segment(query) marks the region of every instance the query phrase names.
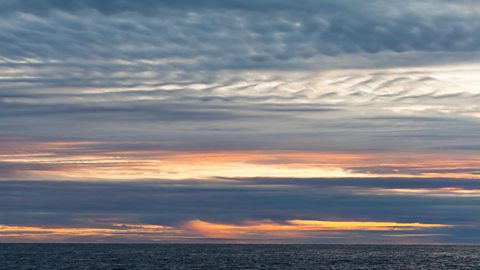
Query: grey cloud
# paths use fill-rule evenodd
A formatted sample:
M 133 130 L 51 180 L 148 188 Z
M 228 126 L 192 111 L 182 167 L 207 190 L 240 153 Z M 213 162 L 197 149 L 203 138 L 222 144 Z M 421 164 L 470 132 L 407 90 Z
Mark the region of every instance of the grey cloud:
M 288 185 L 309 188 L 345 187 L 372 188 L 383 188 L 387 189 L 398 188 L 447 188 L 451 187 L 467 189 L 480 189 L 480 181 L 469 179 L 447 178 L 374 178 L 271 178 L 266 177 L 262 178 L 233 178 L 243 181 L 247 183 L 251 183 L 277 186 Z
M 480 175 L 480 170 L 477 166 L 472 164 L 471 167 L 468 167 L 468 163 L 461 168 L 446 168 L 442 169 L 440 168 L 428 168 L 405 166 L 399 166 L 395 167 L 389 166 L 376 166 L 358 167 L 346 168 L 350 171 L 355 172 L 362 173 L 385 174 L 400 174 L 419 175 L 429 173 L 441 174 L 452 173 L 467 173 L 473 175 Z
M 431 95 L 400 103 L 395 100 L 411 92 L 420 91 L 425 87 L 441 88 L 443 82 L 431 79 L 426 86 L 418 82 L 418 78 L 424 78 L 429 72 L 391 74 L 387 71 L 370 73 L 366 75 L 349 75 L 347 79 L 337 78 L 331 84 L 316 86 L 320 81 L 332 79 L 322 74 L 307 74 L 298 77 L 272 73 L 254 75 L 247 73 L 232 74 L 228 73 L 211 75 L 206 78 L 196 77 L 177 80 L 156 73 L 146 80 L 134 73 L 129 77 L 116 76 L 110 78 L 107 70 L 81 81 L 69 74 L 70 69 L 60 66 L 51 71 L 46 67 L 35 69 L 34 77 L 47 78 L 33 82 L 23 82 L 20 77 L 0 88 L 0 113 L 2 120 L 0 124 L 2 137 L 19 137 L 34 136 L 61 139 L 65 137 L 84 140 L 153 141 L 164 141 L 167 149 L 242 149 L 343 151 L 360 152 L 401 150 L 462 152 L 477 145 L 478 119 L 463 116 L 466 107 L 475 107 L 479 99 L 465 91 L 463 96 L 452 97 L 439 101 Z M 425 111 L 402 113 L 391 111 L 397 106 L 418 106 L 426 106 Z M 385 83 L 400 83 L 394 78 L 403 78 L 404 85 L 398 85 L 394 88 L 371 90 Z M 59 81 L 48 79 L 50 73 L 54 76 L 61 72 Z M 442 106 L 453 112 L 441 113 Z M 388 96 L 383 95 L 382 91 L 390 91 Z M 350 95 L 361 92 L 360 97 Z
M 27 225 L 77 225 L 83 219 L 103 217 L 113 217 L 136 220 L 142 223 L 176 225 L 186 220 L 201 219 L 216 222 L 242 222 L 246 220 L 270 219 L 280 221 L 294 218 L 299 219 L 347 220 L 373 220 L 407 222 L 442 223 L 456 225 L 469 226 L 478 222 L 475 214 L 478 210 L 478 199 L 457 197 L 427 197 L 420 195 L 409 196 L 364 194 L 358 193 L 365 188 L 378 187 L 388 188 L 403 187 L 459 187 L 478 188 L 478 184 L 470 180 L 459 180 L 458 184 L 450 179 L 240 179 L 236 181 L 225 182 L 193 181 L 177 182 L 143 182 L 139 181 L 119 183 L 7 181 L 0 182 L 0 223 Z M 448 233 L 463 233 L 456 229 L 444 229 Z M 477 241 L 476 235 L 472 234 L 471 242 Z M 285 184 L 292 186 L 285 190 Z M 449 240 L 456 239 L 453 234 Z
M 135 103 L 131 102 L 130 103 L 104 104 L 95 105 L 75 104 L 58 104 L 54 106 L 49 104 L 45 105 L 19 105 L 9 106 L 7 103 L 1 111 L 0 115 L 6 119 L 10 117 L 18 118 L 24 116 L 31 116 L 39 115 L 53 119 L 57 117 L 64 118 L 67 114 L 71 120 L 84 121 L 99 121 L 107 119 L 110 121 L 127 121 L 134 120 L 155 122 L 160 121 L 216 121 L 237 120 L 243 117 L 239 114 L 218 109 L 217 110 L 205 108 L 201 109 L 192 108 L 193 106 L 186 107 L 181 104 L 167 104 L 144 102 L 139 102 Z
M 3 19 L 6 23 L 2 30 L 0 55 L 14 59 L 28 58 L 51 59 L 122 59 L 126 60 L 141 59 L 163 59 L 172 61 L 164 68 L 175 69 L 271 68 L 284 66 L 297 67 L 309 67 L 307 59 L 320 55 L 378 53 L 383 51 L 470 52 L 478 51 L 480 41 L 474 37 L 479 28 L 478 16 L 461 14 L 432 14 L 412 11 L 413 1 L 401 6 L 395 3 L 387 4 L 376 1 L 368 6 L 359 1 L 306 1 L 295 5 L 288 1 L 237 1 L 225 3 L 221 1 L 181 1 L 177 4 L 170 1 L 135 1 L 135 3 L 123 1 L 73 1 L 69 5 L 55 1 L 44 1 L 40 3 L 28 1 L 12 2 L 7 0 L 3 9 L 6 13 Z M 17 10 L 37 15 L 17 15 Z M 146 17 L 139 15 L 145 12 L 155 15 Z

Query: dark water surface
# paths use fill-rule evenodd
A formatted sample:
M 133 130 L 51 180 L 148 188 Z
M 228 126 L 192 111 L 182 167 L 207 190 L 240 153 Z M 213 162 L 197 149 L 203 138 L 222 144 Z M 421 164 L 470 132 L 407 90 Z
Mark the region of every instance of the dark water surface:
M 116 244 L 0 244 L 0 269 L 480 269 L 480 246 L 398 246 L 360 245 L 354 246 L 332 245 L 196 245 Z

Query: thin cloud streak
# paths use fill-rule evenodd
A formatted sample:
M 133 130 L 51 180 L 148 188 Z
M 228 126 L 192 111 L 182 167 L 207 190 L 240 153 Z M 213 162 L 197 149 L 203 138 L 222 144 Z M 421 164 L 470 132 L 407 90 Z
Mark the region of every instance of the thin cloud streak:
M 282 224 L 267 221 L 259 222 L 251 221 L 241 225 L 231 224 L 223 224 L 206 222 L 201 220 L 194 220 L 186 222 L 185 227 L 207 237 L 218 238 L 250 238 L 255 237 L 276 238 L 283 238 L 293 237 L 297 238 L 312 237 L 307 232 L 321 232 L 325 231 L 330 232 L 353 231 L 406 231 L 426 229 L 449 227 L 448 225 L 438 224 L 405 223 L 387 222 L 380 222 L 372 221 L 368 222 L 362 221 L 332 221 L 310 220 L 289 220 Z

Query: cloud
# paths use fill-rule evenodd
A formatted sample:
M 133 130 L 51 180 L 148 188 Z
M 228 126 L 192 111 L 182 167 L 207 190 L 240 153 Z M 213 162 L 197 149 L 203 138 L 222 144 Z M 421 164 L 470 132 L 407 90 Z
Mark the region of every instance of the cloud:
M 306 1 L 294 5 L 287 1 L 235 1 L 227 3 L 220 1 L 182 1 L 178 4 L 171 1 L 138 1 L 134 3 L 123 1 L 111 1 L 99 3 L 94 1 L 75 1 L 65 4 L 54 1 L 45 1 L 39 4 L 31 1 L 2 2 L 4 14 L 0 54 L 7 59 L 103 59 L 146 60 L 161 59 L 166 69 L 183 69 L 254 68 L 290 67 L 308 66 L 308 59 L 323 55 L 332 56 L 343 54 L 374 54 L 386 51 L 399 52 L 417 51 L 430 52 L 478 52 L 479 41 L 474 34 L 479 29 L 478 12 L 469 2 L 456 3 L 457 9 L 450 8 L 448 12 L 441 12 L 433 6 L 454 6 L 444 2 L 425 2 L 423 8 L 413 0 L 401 4 L 376 1 L 368 5 L 358 1 Z
M 475 149 L 478 118 L 468 116 L 478 110 L 477 81 L 473 75 L 479 68 L 474 67 L 457 67 L 453 71 L 447 68 L 415 68 L 365 71 L 361 70 L 347 71 L 284 73 L 277 74 L 269 72 L 229 74 L 200 81 L 169 82 L 151 78 L 142 82 L 133 73 L 129 78 L 141 85 L 122 85 L 107 74 L 102 83 L 96 87 L 88 85 L 68 86 L 68 82 L 77 79 L 68 77 L 63 85 L 52 89 L 49 85 L 14 82 L 15 87 L 25 87 L 11 92 L 9 86 L 0 89 L 4 94 L 0 99 L 1 137 L 35 137 L 62 140 L 109 141 L 113 140 L 133 144 L 139 141 L 161 145 L 169 150 L 207 149 L 212 150 L 303 150 L 356 152 L 372 152 L 405 151 L 463 153 Z M 461 93 L 445 99 L 436 98 L 452 93 Z M 426 76 L 431 77 L 427 82 L 421 79 Z M 40 76 L 49 77 L 48 72 Z M 384 87 L 385 82 L 391 86 Z
M 112 224 L 108 227 L 88 228 L 90 227 L 49 227 L 27 226 L 18 226 L 4 225 L 0 224 L 0 242 L 66 242 L 72 241 L 89 242 L 119 241 L 125 242 L 160 241 L 165 242 L 173 238 L 178 242 L 182 241 L 182 237 L 186 236 L 184 232 L 180 230 L 171 227 L 165 226 L 142 224 Z
M 290 220 L 322 220 L 326 221 L 371 220 L 404 223 L 475 225 L 478 200 L 478 143 L 480 102 L 479 88 L 480 11 L 475 1 L 336 1 L 219 1 L 164 1 L 84 0 L 62 1 L 0 0 L 0 178 L 8 181 L 0 183 L 0 224 L 66 228 L 79 225 L 78 218 L 122 217 L 126 224 L 151 224 L 174 227 L 192 220 L 202 220 L 214 224 L 244 224 L 249 220 L 269 220 L 280 227 Z M 454 243 L 456 238 L 469 242 L 459 227 L 421 232 Z M 80 182 L 92 179 L 111 183 Z M 95 222 L 82 228 L 99 228 Z M 469 235 L 479 234 L 475 229 L 467 230 Z M 366 176 L 384 177 L 376 179 L 358 178 Z M 16 182 L 12 179 L 41 181 Z M 53 182 L 49 180 L 68 180 L 72 182 Z
M 269 239 L 280 241 L 309 237 L 319 233 L 326 238 L 330 237 L 334 238 L 342 235 L 344 231 L 410 231 L 448 227 L 450 226 L 439 224 L 402 223 L 390 222 L 355 222 L 300 220 L 290 220 L 283 224 L 271 222 L 249 222 L 245 225 L 222 224 L 205 222 L 200 220 L 191 220 L 177 227 L 145 224 L 104 223 L 96 227 L 69 227 L 47 226 L 20 226 L 0 224 L 0 242 L 66 242 L 74 240 L 82 242 L 101 242 L 110 241 L 133 242 L 161 242 L 212 241 L 219 240 L 228 241 L 232 239 L 244 239 L 248 241 L 259 241 Z M 393 234 L 393 237 L 399 237 L 403 234 Z M 411 233 L 405 236 L 410 237 Z
M 244 145 L 217 145 L 212 149 L 208 144 L 204 145 L 183 144 L 183 140 L 173 139 L 169 141 L 141 141 L 103 140 L 93 141 L 8 139 L 4 140 L 5 147 L 0 155 L 0 169 L 3 173 L 0 179 L 8 180 L 12 178 L 35 179 L 84 180 L 100 179 L 114 181 L 120 180 L 171 179 L 203 179 L 251 177 L 383 177 L 424 177 L 479 178 L 475 153 L 448 154 L 416 151 L 415 157 L 408 153 L 392 151 L 343 151 L 339 149 L 332 150 L 298 149 L 275 149 L 264 144 L 261 149 L 249 149 Z
M 38 228 L 39 242 L 51 236 L 58 240 L 99 241 L 153 241 L 160 238 L 169 241 L 207 241 L 209 237 L 220 238 L 244 239 L 252 242 L 270 239 L 289 239 L 295 242 L 310 236 L 308 242 L 319 243 L 341 241 L 345 239 L 366 243 L 395 241 L 387 236 L 381 236 L 387 231 L 411 234 L 411 229 L 423 234 L 446 234 L 434 237 L 439 241 L 456 242 L 456 236 L 464 242 L 476 242 L 477 226 L 478 196 L 463 196 L 469 192 L 479 192 L 478 182 L 467 179 L 418 179 L 402 178 L 364 179 L 360 178 L 344 179 L 315 179 L 257 178 L 259 179 L 167 181 L 98 182 L 24 181 L 0 181 L 0 212 L 2 223 L 10 233 L 30 235 L 28 227 Z M 463 237 L 464 229 L 471 231 L 469 238 Z M 157 226 L 160 230 L 151 230 L 151 225 Z M 13 226 L 21 229 L 13 232 Z M 433 241 L 428 236 L 425 241 Z M 84 237 L 79 234 L 89 234 Z
M 250 222 L 241 225 L 229 224 L 222 224 L 206 222 L 201 220 L 194 220 L 186 223 L 185 227 L 207 237 L 218 238 L 244 238 L 249 236 L 273 237 L 288 238 L 293 236 L 297 238 L 305 237 L 309 237 L 308 233 L 305 236 L 305 232 L 318 232 L 325 231 L 329 232 L 342 231 L 405 231 L 426 229 L 448 227 L 448 226 L 440 224 L 404 223 L 389 222 L 363 221 L 332 221 L 310 220 L 288 220 L 285 224 L 281 224 L 273 222 Z

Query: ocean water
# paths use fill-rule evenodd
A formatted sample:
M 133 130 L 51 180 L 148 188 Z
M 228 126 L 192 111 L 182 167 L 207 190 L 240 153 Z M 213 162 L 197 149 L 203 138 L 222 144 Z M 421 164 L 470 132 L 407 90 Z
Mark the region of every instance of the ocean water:
M 346 246 L 342 245 L 211 245 L 183 244 L 159 245 L 153 244 L 0 244 L 0 269 L 116 269 L 260 269 L 403 269 L 480 269 L 480 246 L 397 246 L 363 245 Z

